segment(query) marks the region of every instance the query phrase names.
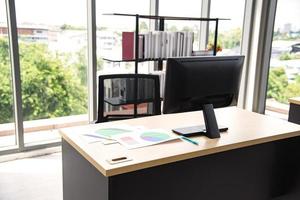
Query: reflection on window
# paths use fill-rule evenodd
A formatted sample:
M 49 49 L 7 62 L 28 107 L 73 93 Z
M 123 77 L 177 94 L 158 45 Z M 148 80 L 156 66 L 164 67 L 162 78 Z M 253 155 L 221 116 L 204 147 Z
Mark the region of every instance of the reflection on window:
M 272 46 L 272 50 L 268 83 L 268 87 L 266 105 L 266 113 L 277 116 L 281 118 L 287 118 L 288 110 L 288 98 L 300 96 L 300 25 L 298 20 L 300 16 L 299 12 L 300 6 L 300 2 L 297 0 L 278 0 L 277 7 L 274 30 Z

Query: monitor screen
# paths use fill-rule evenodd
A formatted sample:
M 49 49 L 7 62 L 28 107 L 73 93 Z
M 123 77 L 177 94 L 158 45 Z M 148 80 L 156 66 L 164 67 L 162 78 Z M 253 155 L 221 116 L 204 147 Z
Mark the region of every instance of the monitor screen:
M 167 63 L 165 89 L 163 108 L 163 113 L 172 113 L 202 110 L 202 105 L 207 104 L 213 104 L 214 108 L 224 107 L 237 104 L 238 95 L 244 57 L 245 56 L 212 56 L 210 57 L 195 57 L 173 58 L 168 58 Z

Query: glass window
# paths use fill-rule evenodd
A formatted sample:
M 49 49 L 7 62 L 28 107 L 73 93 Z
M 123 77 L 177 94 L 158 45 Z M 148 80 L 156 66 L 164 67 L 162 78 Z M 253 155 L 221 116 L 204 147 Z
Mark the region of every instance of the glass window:
M 80 125 L 87 122 L 87 26 L 86 0 L 71 1 L 63 0 L 49 0 L 45 1 L 29 0 L 25 1 L 21 0 L 15 0 L 16 8 L 17 25 L 19 37 L 20 60 L 22 87 L 22 95 L 24 126 L 24 133 L 25 145 L 32 145 L 43 142 L 56 141 L 60 139 L 57 129 L 62 127 Z
M 10 146 L 15 145 L 15 139 L 14 107 L 13 94 L 12 83 L 12 78 L 11 65 L 9 51 L 9 44 L 8 33 L 7 18 L 6 11 L 5 0 L 0 0 L 0 73 L 0 131 L 0 151 L 6 147 Z
M 113 13 L 132 14 L 149 15 L 150 11 L 150 1 L 131 0 L 127 1 L 119 0 L 115 0 L 107 1 L 100 0 L 96 1 L 97 5 L 96 14 L 97 12 L 97 44 L 98 66 L 98 74 L 125 73 L 134 73 L 134 62 L 107 62 L 101 59 L 104 58 L 115 60 L 122 60 L 122 32 L 134 32 L 136 27 L 135 22 L 135 17 L 105 15 L 103 14 Z M 142 34 L 149 31 L 149 27 L 150 25 L 149 20 L 144 19 L 140 19 L 139 24 L 139 33 Z M 143 63 L 140 63 L 138 69 L 139 73 L 148 73 L 148 63 L 147 62 Z
M 108 1 L 100 0 L 96 0 L 97 26 L 97 71 L 98 75 L 103 74 L 135 73 L 135 62 L 109 62 L 103 59 L 122 60 L 122 38 L 127 36 L 132 37 L 136 29 L 136 18 L 132 16 L 123 16 L 103 15 L 110 13 L 135 14 L 146 15 L 150 15 L 150 0 L 145 1 L 137 0 L 130 0 L 126 1 L 122 0 L 112 0 Z M 104 108 L 107 113 L 114 112 L 112 113 L 129 114 L 133 113 L 132 105 L 116 106 L 112 106 L 106 103 Z M 147 33 L 150 29 L 150 19 L 139 19 L 139 34 Z M 152 68 L 151 62 L 140 62 L 138 66 L 138 73 L 149 73 Z M 117 93 L 113 92 L 112 85 L 108 84 L 105 87 L 105 95 L 112 96 L 119 96 L 119 90 Z M 134 58 L 132 53 L 131 57 L 126 58 Z
M 189 17 L 200 17 L 201 11 L 201 6 L 202 0 L 192 0 L 180 1 L 164 0 L 160 0 L 159 3 L 159 15 L 166 16 L 170 16 Z
M 300 15 L 299 11 L 300 7 L 300 2 L 297 0 L 278 0 L 273 36 L 271 59 L 270 60 L 270 68 L 268 80 L 268 86 L 266 104 L 266 114 L 276 116 L 287 120 L 288 108 L 289 110 L 288 99 L 292 97 L 300 97 L 300 28 L 299 19 Z
M 159 15 L 166 16 L 187 17 L 201 17 L 201 8 L 202 0 L 192 0 L 180 1 L 164 0 L 160 0 L 159 3 Z M 193 50 L 199 50 L 199 44 L 200 28 L 201 22 L 199 21 L 194 21 L 168 20 L 166 21 L 165 22 L 165 30 L 168 31 L 188 31 L 193 32 L 194 38 L 193 46 Z
M 243 25 L 245 5 L 245 0 L 211 0 L 211 4 L 210 17 L 215 18 L 229 18 L 229 21 L 219 21 L 219 27 L 218 42 L 219 50 L 218 55 L 233 55 L 240 54 L 241 48 L 241 44 Z M 210 31 L 209 37 L 209 41 L 208 48 L 211 48 L 213 46 L 214 34 L 214 30 L 215 24 L 211 23 L 209 33 Z

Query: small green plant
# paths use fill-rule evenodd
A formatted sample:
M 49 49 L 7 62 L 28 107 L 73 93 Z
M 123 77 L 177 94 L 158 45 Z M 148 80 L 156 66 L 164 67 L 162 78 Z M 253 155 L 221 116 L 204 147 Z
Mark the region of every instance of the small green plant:
M 289 60 L 300 59 L 300 54 L 297 54 L 285 52 L 286 53 L 282 53 L 279 58 L 279 60 Z
M 282 53 L 279 58 L 281 60 L 291 60 L 292 58 L 291 54 L 289 53 Z

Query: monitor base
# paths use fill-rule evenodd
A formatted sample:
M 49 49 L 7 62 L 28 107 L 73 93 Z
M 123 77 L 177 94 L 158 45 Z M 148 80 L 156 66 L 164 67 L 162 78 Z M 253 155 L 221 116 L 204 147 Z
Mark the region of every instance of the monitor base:
M 206 133 L 205 125 L 200 125 L 198 126 L 194 126 L 178 128 L 171 130 L 175 133 L 179 135 L 188 137 L 192 136 L 196 136 L 203 135 L 207 136 Z M 228 129 L 229 128 L 221 125 L 219 127 L 219 131 L 222 132 L 226 132 Z
M 201 133 L 207 137 L 212 139 L 216 138 L 220 138 L 220 133 L 223 129 L 221 130 L 219 129 L 216 118 L 213 106 L 212 104 L 204 104 L 202 105 L 203 111 L 203 115 L 205 124 L 206 125 L 201 127 L 197 126 L 182 128 L 178 132 L 178 129 L 172 130 L 174 132 L 184 136 L 187 136 L 191 134 L 197 134 Z M 226 130 L 229 128 L 225 128 Z

